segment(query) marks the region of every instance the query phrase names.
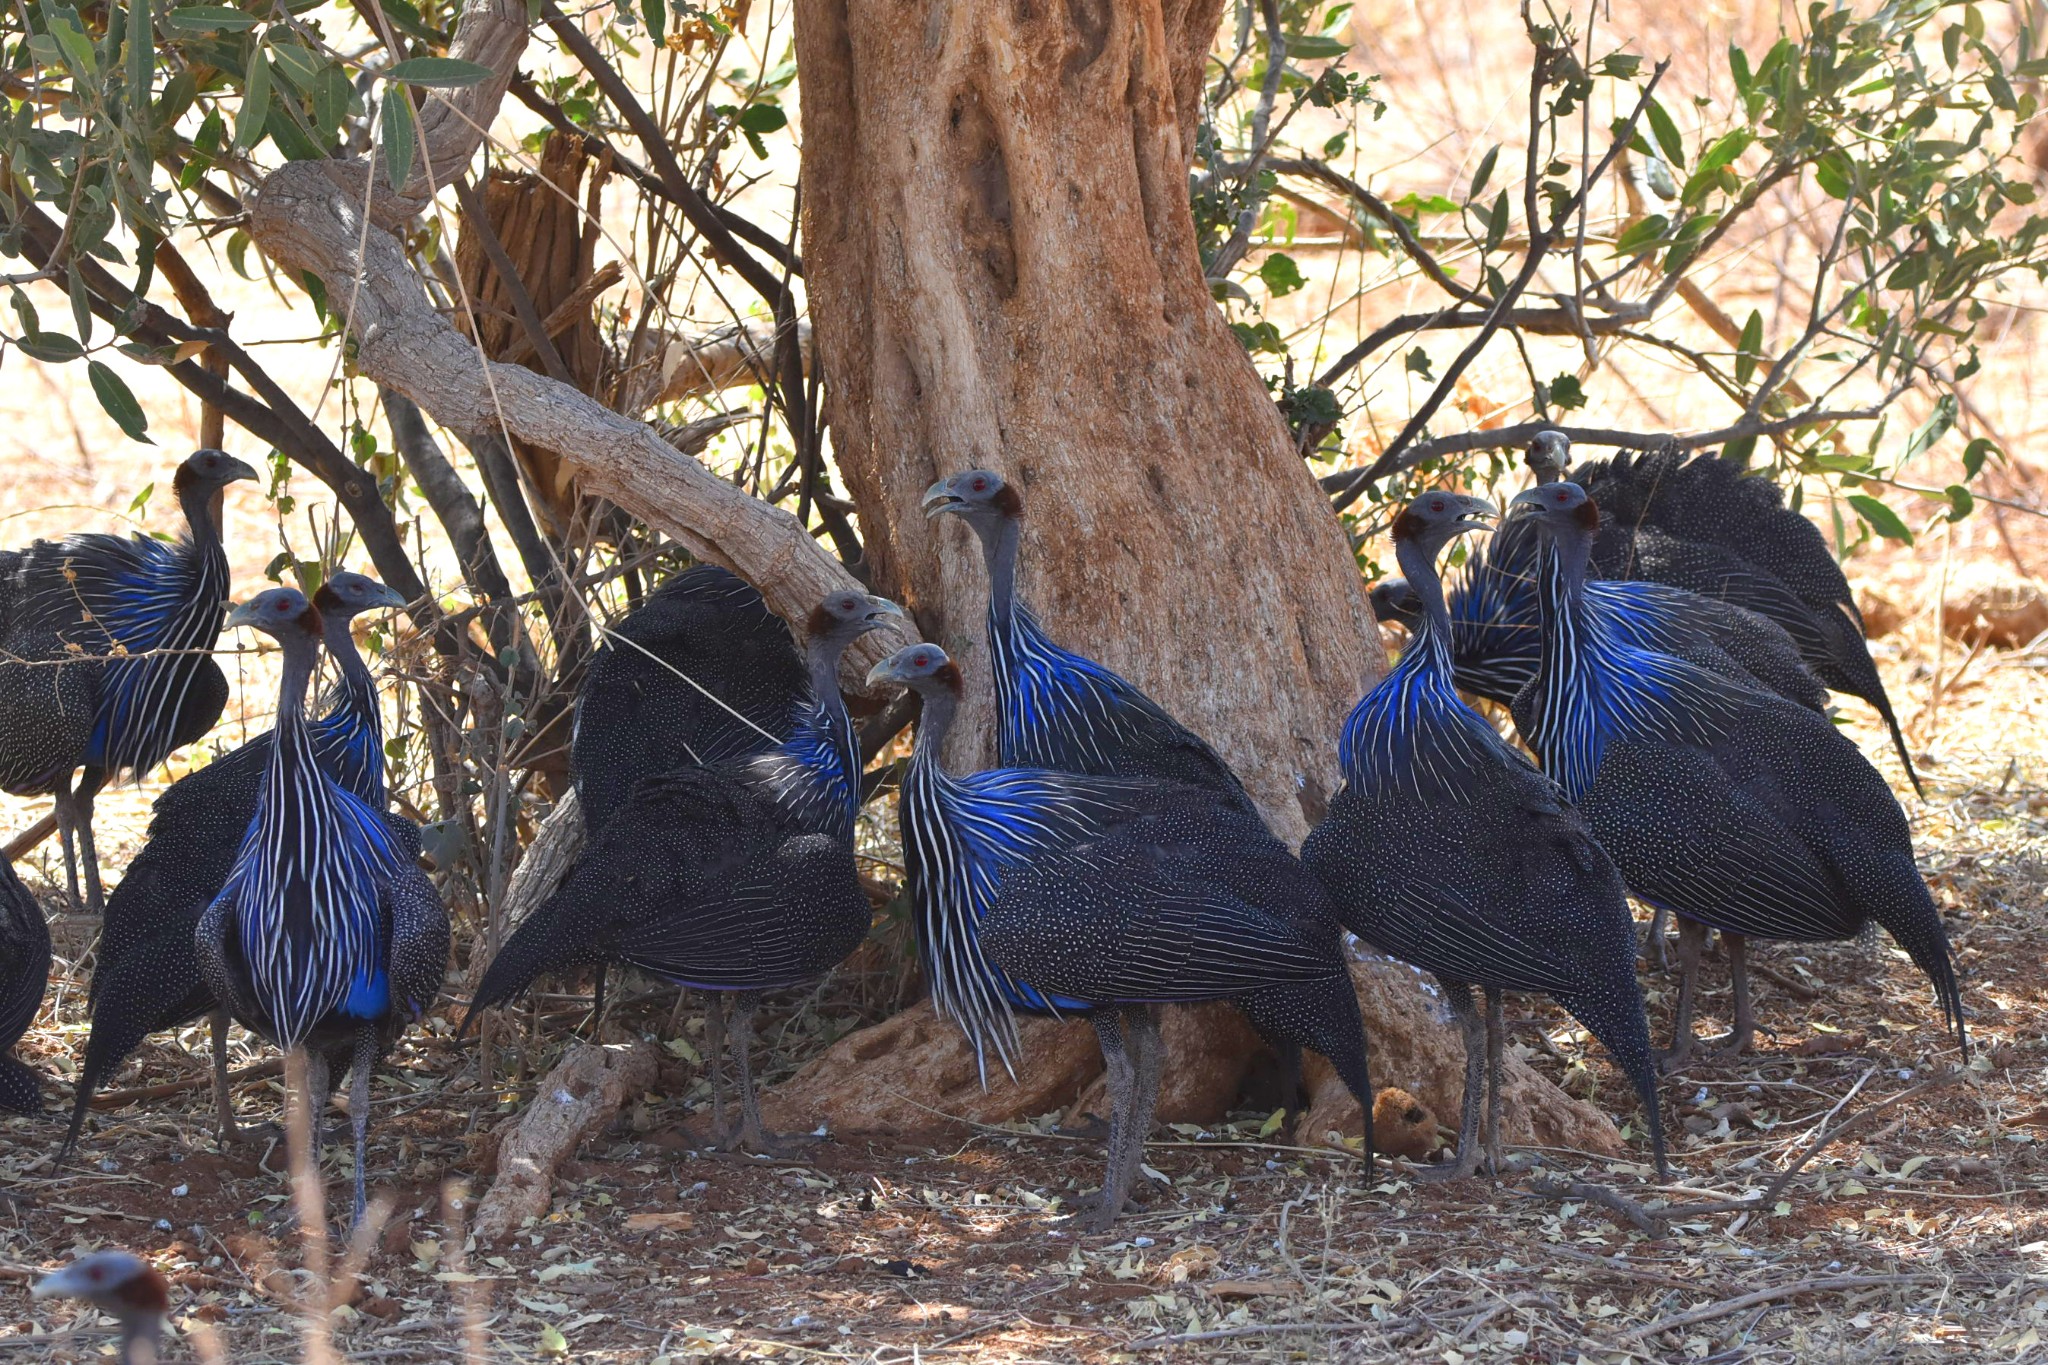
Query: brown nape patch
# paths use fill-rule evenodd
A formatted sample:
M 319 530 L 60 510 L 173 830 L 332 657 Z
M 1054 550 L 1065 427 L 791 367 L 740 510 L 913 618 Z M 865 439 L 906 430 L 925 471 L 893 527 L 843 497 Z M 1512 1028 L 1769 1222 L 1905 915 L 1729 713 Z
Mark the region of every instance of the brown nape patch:
M 837 621 L 822 604 L 813 608 L 807 619 L 806 628 L 806 637 L 815 637 L 829 633 L 838 625 Z
M 310 602 L 296 619 L 299 626 L 309 635 L 318 636 L 323 632 L 323 621 L 319 609 Z
M 1022 499 L 1013 486 L 1006 482 L 991 499 L 991 505 L 1007 517 L 1014 518 L 1022 517 Z
M 936 670 L 931 676 L 956 695 L 963 691 L 963 678 L 958 665 L 949 659 L 945 664 Z
M 313 606 L 324 612 L 332 611 L 343 605 L 332 587 L 331 581 L 323 582 L 311 599 Z
M 132 1312 L 161 1314 L 167 1312 L 169 1307 L 168 1284 L 163 1275 L 153 1268 L 145 1267 L 115 1288 L 109 1296 L 115 1299 Z
M 197 477 L 189 461 L 179 465 L 174 474 L 173 485 L 173 494 L 182 497 L 197 481 Z
M 1396 515 L 1390 527 L 1390 535 L 1396 541 L 1418 537 L 1424 529 L 1423 522 L 1405 509 Z
M 1575 521 L 1582 528 L 1588 531 L 1597 531 L 1600 524 L 1600 515 L 1598 506 L 1589 496 L 1574 512 Z

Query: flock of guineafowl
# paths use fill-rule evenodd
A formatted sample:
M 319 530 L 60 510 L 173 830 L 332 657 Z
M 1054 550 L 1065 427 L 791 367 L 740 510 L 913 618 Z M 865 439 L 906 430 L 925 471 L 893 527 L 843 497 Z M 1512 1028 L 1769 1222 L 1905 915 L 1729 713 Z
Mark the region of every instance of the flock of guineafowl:
M 1639 1093 L 1658 1171 L 1666 1168 L 1656 1076 L 1689 1055 L 1700 956 L 1710 929 L 1723 936 L 1733 972 L 1734 1049 L 1751 1042 L 1746 940 L 1839 941 L 1881 924 L 1927 976 L 1960 1049 L 1965 1019 L 1942 921 L 1915 864 L 1905 817 L 1882 777 L 1825 712 L 1829 688 L 1865 697 L 1899 736 L 1846 583 L 1822 536 L 1771 485 L 1712 455 L 1625 454 L 1571 471 L 1568 443 L 1548 432 L 1528 452 L 1537 480 L 1507 511 L 1450 490 L 1422 494 L 1391 523 L 1401 577 L 1374 587 L 1375 612 L 1407 624 L 1410 641 L 1334 737 L 1344 785 L 1297 856 L 1274 836 L 1218 753 L 1118 674 L 1049 640 L 1016 590 L 1023 497 L 996 472 L 967 470 L 931 487 L 926 512 L 966 522 L 984 553 L 1000 767 L 955 774 L 940 759 L 964 684 L 961 667 L 928 642 L 897 650 L 867 680 L 915 690 L 922 706 L 897 808 L 916 936 L 933 1005 L 971 1039 L 985 1078 L 1016 1061 L 1018 1013 L 1086 1016 L 1100 1039 L 1113 1106 L 1106 1177 L 1081 1217 L 1105 1230 L 1130 1196 L 1162 1080 L 1161 1004 L 1234 1001 L 1293 1071 L 1303 1047 L 1325 1055 L 1371 1117 L 1367 1046 L 1344 936 L 1435 975 L 1464 1034 L 1468 1070 L 1456 1155 L 1424 1176 L 1498 1171 L 1504 991 L 1549 995 L 1599 1039 Z M 312 597 L 274 587 L 228 613 L 222 490 L 255 471 L 220 451 L 200 450 L 176 472 L 184 540 L 82 534 L 0 555 L 0 789 L 54 796 L 72 896 L 104 913 L 65 1155 L 77 1144 L 92 1096 L 147 1036 L 211 1016 L 219 1130 L 236 1135 L 225 1067 L 230 1020 L 305 1058 L 314 1094 L 350 1084 L 356 1218 L 364 1214 L 370 1073 L 440 991 L 449 953 L 449 916 L 421 867 L 419 830 L 388 810 L 377 683 L 350 635 L 354 616 L 407 604 L 360 574 L 334 573 Z M 904 616 L 892 602 L 844 591 L 817 605 L 796 642 L 755 590 L 722 569 L 698 566 L 670 578 L 615 628 L 579 693 L 571 760 L 589 839 L 562 886 L 520 924 L 485 971 L 464 1021 L 515 998 L 544 973 L 592 967 L 620 964 L 705 994 L 716 1142 L 771 1153 L 749 1067 L 760 996 L 813 981 L 855 951 L 873 920 L 854 857 L 864 758 L 836 680 L 847 647 Z M 145 773 L 216 724 L 229 692 L 211 652 L 224 624 L 270 634 L 284 659 L 274 730 L 194 771 L 156 799 L 145 845 L 102 905 L 91 826 L 93 796 L 107 780 Z M 11 1048 L 36 1016 L 50 968 L 50 934 L 35 901 L 0 862 L 0 1048 Z M 1672 1047 L 1651 1047 L 1628 896 L 1678 920 L 1680 995 Z M 35 1112 L 38 1079 L 10 1055 L 0 1065 L 0 1105 Z M 1446 591 L 1437 560 L 1458 537 L 1491 530 Z M 324 649 L 337 682 L 316 720 L 306 703 Z M 1526 751 L 1460 696 L 1505 704 Z M 737 1071 L 737 1115 L 727 1114 L 724 1055 Z

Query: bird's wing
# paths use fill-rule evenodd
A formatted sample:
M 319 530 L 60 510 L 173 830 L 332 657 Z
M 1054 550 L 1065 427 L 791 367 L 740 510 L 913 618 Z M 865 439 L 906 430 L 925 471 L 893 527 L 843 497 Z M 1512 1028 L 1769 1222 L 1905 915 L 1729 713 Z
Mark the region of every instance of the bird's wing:
M 1598 782 L 1581 807 L 1632 890 L 1639 897 L 1716 928 L 1757 937 L 1826 940 L 1853 933 L 1861 918 L 1845 907 L 1834 878 L 1812 849 L 1768 808 L 1730 780 L 1707 754 L 1690 748 L 1623 741 L 1609 746 Z
M 980 933 L 985 951 L 1003 970 L 1041 990 L 1086 1001 L 1195 1001 L 1230 998 L 1280 983 L 1318 979 L 1343 970 L 1334 930 L 1320 934 L 1295 923 L 1279 905 L 1292 900 L 1321 901 L 1321 890 L 1285 850 L 1206 848 L 1188 838 L 1189 831 L 1140 822 L 1105 840 L 1006 868 Z
M 406 1017 L 416 1020 L 431 1006 L 445 979 L 450 943 L 450 924 L 447 910 L 427 876 L 409 862 L 381 883 L 381 899 L 391 927 L 388 970 L 394 1007 Z

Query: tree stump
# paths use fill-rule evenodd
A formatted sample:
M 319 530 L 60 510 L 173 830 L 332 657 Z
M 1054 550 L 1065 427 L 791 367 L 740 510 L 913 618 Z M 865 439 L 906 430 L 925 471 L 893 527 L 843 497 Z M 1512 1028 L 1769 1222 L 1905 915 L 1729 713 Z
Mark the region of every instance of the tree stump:
M 654 1083 L 658 1058 L 654 1046 L 640 1042 L 625 1048 L 608 1048 L 577 1042 L 540 1083 L 536 1096 L 499 1145 L 496 1179 L 479 1204 L 474 1229 L 480 1243 L 499 1242 L 517 1232 L 527 1219 L 545 1216 L 551 1201 L 553 1174 L 581 1143 L 604 1132 L 624 1105 Z

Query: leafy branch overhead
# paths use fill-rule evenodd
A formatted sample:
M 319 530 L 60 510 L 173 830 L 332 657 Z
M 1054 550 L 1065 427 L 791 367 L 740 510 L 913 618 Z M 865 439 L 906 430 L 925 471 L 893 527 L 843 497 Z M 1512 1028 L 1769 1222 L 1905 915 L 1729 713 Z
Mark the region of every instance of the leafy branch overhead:
M 1509 147 L 1472 148 L 1456 187 L 1426 188 L 1402 165 L 1382 174 L 1401 188 L 1379 190 L 1357 171 L 1362 127 L 1326 136 L 1328 123 L 1289 117 L 1341 74 L 1347 54 L 1315 45 L 1344 11 L 1280 6 L 1278 31 L 1244 23 L 1219 55 L 1195 203 L 1221 267 L 1215 287 L 1340 510 L 1366 499 L 1366 526 L 1420 485 L 1550 423 L 1589 443 L 1722 448 L 1727 457 L 1845 493 L 1871 482 L 1899 482 L 1956 427 L 1976 361 L 1975 335 L 2013 276 L 2040 278 L 2047 262 L 2032 170 L 2018 151 L 2048 60 L 2030 29 L 2002 41 L 1987 36 L 1979 7 L 1895 3 L 1864 14 L 1821 5 L 1761 54 L 1729 47 L 1723 71 L 1692 74 L 1691 86 L 1728 93 L 1679 101 L 1658 84 L 1664 68 L 1567 26 L 1524 19 L 1532 57 L 1521 167 Z M 1629 430 L 1596 420 L 1604 401 L 1626 398 L 1629 376 L 1675 366 L 1723 401 L 1726 418 L 1698 431 Z M 1782 297 L 1732 311 L 1711 290 L 1725 257 L 1762 250 L 1790 262 Z M 1480 352 L 1512 357 L 1523 373 L 1520 391 L 1475 407 L 1460 382 Z M 1994 439 L 1979 432 L 1959 445 L 1964 481 L 1936 491 L 1956 517 L 1975 505 L 1968 484 L 2002 455 Z M 1343 287 L 1326 307 L 1299 309 L 1305 251 L 1358 253 L 1333 268 Z M 1866 491 L 1840 503 L 1879 536 L 1910 538 L 1906 522 Z M 1342 226 L 1338 242 L 1304 240 L 1306 213 Z M 1230 232 L 1249 220 L 1251 250 L 1233 258 Z M 1244 187 L 1226 203 L 1201 188 L 1218 182 Z M 1918 414 L 1910 431 L 1898 431 L 1901 398 Z M 1285 80 L 1265 80 L 1277 52 L 1288 65 Z M 1399 293 L 1401 312 L 1371 305 Z

